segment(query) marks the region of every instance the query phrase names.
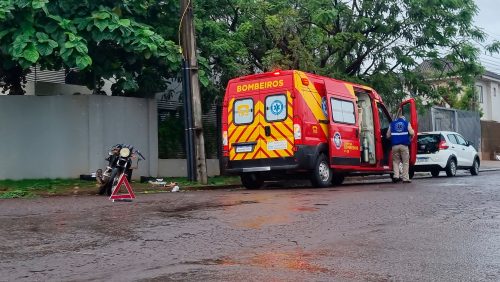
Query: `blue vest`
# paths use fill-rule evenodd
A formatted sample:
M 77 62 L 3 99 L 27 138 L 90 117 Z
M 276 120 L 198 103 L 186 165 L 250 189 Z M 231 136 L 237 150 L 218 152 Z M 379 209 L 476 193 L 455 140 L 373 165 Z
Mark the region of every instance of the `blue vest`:
M 390 131 L 391 129 L 391 140 L 392 146 L 399 145 L 409 145 L 410 143 L 410 137 L 408 129 L 408 123 L 405 119 L 401 118 L 399 118 L 393 122 L 392 121 Z

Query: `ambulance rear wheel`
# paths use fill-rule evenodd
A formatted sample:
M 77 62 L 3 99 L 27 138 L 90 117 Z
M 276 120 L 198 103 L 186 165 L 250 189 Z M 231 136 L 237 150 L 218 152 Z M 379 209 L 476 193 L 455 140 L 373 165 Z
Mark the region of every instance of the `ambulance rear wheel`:
M 311 182 L 314 187 L 322 187 L 320 188 L 328 187 L 331 185 L 332 179 L 332 172 L 329 165 L 327 157 L 323 154 L 319 155 L 317 160 L 313 171 L 311 177 Z
M 243 186 L 248 189 L 258 189 L 262 187 L 264 181 L 263 180 L 261 176 L 255 173 L 245 173 L 240 176 Z

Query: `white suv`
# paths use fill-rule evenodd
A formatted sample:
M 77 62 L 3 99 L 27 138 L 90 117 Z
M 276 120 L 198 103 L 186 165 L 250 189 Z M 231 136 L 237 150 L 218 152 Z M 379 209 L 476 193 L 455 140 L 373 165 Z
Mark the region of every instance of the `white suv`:
M 417 134 L 417 159 L 413 171 L 430 171 L 433 177 L 437 177 L 441 171 L 446 171 L 447 177 L 455 176 L 457 169 L 463 169 L 470 170 L 471 175 L 478 175 L 479 171 L 480 161 L 478 154 L 471 142 L 467 141 L 459 134 L 455 132 L 443 131 L 437 131 L 435 132 L 426 132 Z

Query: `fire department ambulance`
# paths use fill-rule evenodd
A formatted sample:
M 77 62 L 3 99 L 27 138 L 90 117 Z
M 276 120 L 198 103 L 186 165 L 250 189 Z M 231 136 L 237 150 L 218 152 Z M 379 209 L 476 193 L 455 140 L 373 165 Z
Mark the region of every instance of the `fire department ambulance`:
M 223 169 L 227 174 L 240 174 L 243 185 L 249 189 L 256 189 L 262 186 L 264 179 L 283 179 L 298 176 L 309 176 L 314 187 L 327 187 L 333 184 L 341 184 L 347 174 L 386 174 L 392 172 L 391 143 L 385 136 L 392 120 L 378 93 L 369 87 L 294 70 L 288 70 L 244 76 L 229 81 L 223 103 L 222 121 L 223 151 Z M 401 104 L 401 109 L 415 131 L 418 131 L 417 117 L 415 101 L 411 99 Z M 416 158 L 416 138 L 413 138 L 410 149 L 410 164 L 414 165 Z

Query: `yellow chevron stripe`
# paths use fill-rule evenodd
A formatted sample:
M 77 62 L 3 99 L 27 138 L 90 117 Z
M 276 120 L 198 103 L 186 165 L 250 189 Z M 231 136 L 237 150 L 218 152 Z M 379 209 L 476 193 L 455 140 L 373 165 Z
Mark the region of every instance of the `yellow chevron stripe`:
M 235 143 L 250 140 L 258 140 L 253 152 L 247 154 L 235 152 L 235 148 L 230 148 L 230 158 L 234 158 L 231 160 L 244 160 L 266 158 L 268 157 L 263 153 L 257 153 L 261 150 L 265 151 L 272 159 L 279 156 L 283 157 L 292 156 L 294 152 L 290 153 L 293 146 L 293 107 L 287 104 L 288 115 L 287 120 L 283 122 L 269 123 L 265 120 L 265 107 L 264 102 L 258 100 L 254 106 L 254 112 L 255 114 L 254 121 L 251 125 L 241 126 L 230 125 L 228 131 L 233 133 L 229 141 L 231 143 Z M 287 150 L 277 150 L 267 151 L 267 140 L 271 141 L 282 140 L 287 140 Z M 233 115 L 232 110 L 235 99 L 232 99 L 228 108 L 228 121 L 233 122 Z M 271 126 L 276 127 L 272 132 L 273 137 L 264 136 L 264 126 Z M 288 101 L 292 101 L 291 92 L 287 90 Z M 261 126 L 261 128 L 257 129 L 252 133 L 253 126 Z M 276 129 L 279 129 L 282 133 L 278 132 Z
M 228 112 L 231 113 L 232 113 L 233 109 L 234 103 L 235 98 L 232 98 L 229 102 L 228 108 Z
M 262 141 L 260 140 L 256 140 L 260 137 L 261 133 L 261 129 L 259 129 L 252 134 L 251 139 L 257 141 L 257 143 L 255 146 L 254 151 L 248 154 L 245 159 L 247 160 L 250 159 L 257 159 L 261 157 L 259 156 L 257 156 L 257 152 L 258 152 L 261 146 L 260 142 Z
M 246 132 L 239 138 L 237 142 L 244 142 L 247 140 L 249 140 L 249 136 L 254 130 L 254 133 L 259 133 L 260 129 L 253 130 L 253 127 L 259 126 L 259 123 L 256 121 L 263 119 L 262 115 L 259 113 L 255 115 L 254 119 L 254 123 L 253 123 L 250 125 L 246 126 L 245 130 Z
M 289 129 L 286 127 L 284 123 L 280 123 L 282 124 L 274 124 L 272 125 L 278 129 L 278 130 L 282 132 L 283 133 L 276 132 L 282 137 L 286 139 L 288 140 L 286 141 L 292 142 L 289 140 L 292 135 L 293 137 L 293 132 Z M 275 132 L 276 131 L 273 131 L 273 133 Z M 277 135 L 275 134 L 273 134 L 273 135 Z M 293 128 L 293 125 L 292 126 Z
M 234 153 L 236 154 L 234 158 L 234 160 L 242 160 L 244 155 L 243 153 Z
M 228 124 L 232 124 L 233 122 L 233 113 L 232 109 L 233 109 L 234 98 L 230 100 L 228 107 Z M 228 131 L 229 132 L 231 132 L 231 126 L 229 126 Z
M 231 143 L 237 142 L 237 139 L 242 132 L 248 127 L 246 126 L 235 126 L 234 125 L 235 129 L 231 131 L 234 132 L 230 138 L 229 141 Z
M 352 97 L 356 98 L 356 97 L 353 85 L 346 83 L 344 83 L 348 91 L 352 96 Z
M 304 73 L 299 71 L 295 71 L 294 78 L 296 88 L 302 96 L 307 105 L 317 120 L 323 120 L 327 119 L 321 107 L 321 97 L 315 87 L 313 83 L 311 83 L 307 86 L 302 85 L 301 78 L 308 78 Z M 320 126 L 325 136 L 328 136 L 328 128 L 326 124 L 320 123 Z

